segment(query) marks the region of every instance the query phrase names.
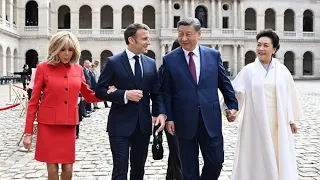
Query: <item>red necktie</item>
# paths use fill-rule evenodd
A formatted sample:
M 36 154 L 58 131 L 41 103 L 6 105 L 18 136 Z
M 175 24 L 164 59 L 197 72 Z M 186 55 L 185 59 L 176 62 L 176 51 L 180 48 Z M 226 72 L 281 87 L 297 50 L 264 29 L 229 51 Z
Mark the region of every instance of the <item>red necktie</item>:
M 193 58 L 194 53 L 192 52 L 190 52 L 188 53 L 189 57 L 189 68 L 193 78 L 196 84 L 197 84 L 197 80 L 196 71 L 195 64 Z

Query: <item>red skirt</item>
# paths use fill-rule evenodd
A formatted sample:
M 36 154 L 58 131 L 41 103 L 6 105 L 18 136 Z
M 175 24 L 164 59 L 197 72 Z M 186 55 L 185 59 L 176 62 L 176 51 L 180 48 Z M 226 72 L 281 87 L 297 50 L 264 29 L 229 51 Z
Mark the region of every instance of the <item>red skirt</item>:
M 75 151 L 76 129 L 76 125 L 51 125 L 38 123 L 37 138 L 35 153 L 35 158 L 37 161 L 56 164 L 73 164 L 75 161 Z

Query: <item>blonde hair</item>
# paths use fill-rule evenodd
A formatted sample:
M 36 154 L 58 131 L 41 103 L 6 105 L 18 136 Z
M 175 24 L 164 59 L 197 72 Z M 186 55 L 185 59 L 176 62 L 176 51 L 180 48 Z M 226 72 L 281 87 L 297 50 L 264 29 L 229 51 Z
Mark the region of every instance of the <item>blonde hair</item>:
M 65 31 L 61 31 L 53 35 L 49 43 L 48 56 L 47 60 L 48 64 L 55 65 L 59 63 L 60 61 L 59 56 L 58 58 L 58 54 L 69 42 L 70 47 L 73 48 L 73 55 L 69 63 L 72 64 L 77 63 L 79 59 L 81 54 L 80 45 L 78 40 L 75 35 L 70 32 Z

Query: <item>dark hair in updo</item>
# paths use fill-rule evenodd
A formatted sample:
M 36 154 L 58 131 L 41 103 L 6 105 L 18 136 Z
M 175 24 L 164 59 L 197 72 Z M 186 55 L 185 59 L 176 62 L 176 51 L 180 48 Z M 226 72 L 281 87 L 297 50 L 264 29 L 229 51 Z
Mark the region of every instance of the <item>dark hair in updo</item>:
M 275 47 L 276 49 L 275 53 L 279 50 L 280 46 L 279 42 L 279 38 L 275 31 L 271 29 L 264 29 L 266 30 L 262 30 L 257 34 L 256 38 L 257 42 L 261 37 L 267 37 L 271 39 L 274 49 Z

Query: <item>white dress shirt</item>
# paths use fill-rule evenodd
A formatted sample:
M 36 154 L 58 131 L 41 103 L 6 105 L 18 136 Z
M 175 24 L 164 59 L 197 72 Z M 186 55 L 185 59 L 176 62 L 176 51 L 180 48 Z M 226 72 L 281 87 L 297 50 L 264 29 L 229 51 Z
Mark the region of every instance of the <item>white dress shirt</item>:
M 133 57 L 137 55 L 135 54 L 126 48 L 126 50 L 125 50 L 128 57 L 129 62 L 131 67 L 131 69 L 133 73 L 134 76 L 135 74 L 135 61 L 136 61 Z M 139 61 L 141 69 L 142 75 L 143 77 L 143 71 L 141 59 L 141 55 L 139 53 L 138 57 L 139 55 Z
M 192 52 L 193 52 L 193 59 L 195 64 L 196 74 L 197 79 L 197 83 L 199 82 L 200 72 L 200 53 L 199 46 L 198 44 Z M 185 58 L 188 64 L 189 64 L 189 60 L 190 56 L 189 55 L 189 51 L 186 50 L 182 48 L 184 52 L 185 56 Z
M 135 54 L 126 48 L 125 52 L 126 52 L 129 62 L 131 69 L 133 73 L 134 76 L 135 74 L 135 61 L 136 61 L 133 57 L 137 55 Z M 139 53 L 138 57 L 139 55 L 139 61 L 141 69 L 142 75 L 143 78 L 143 69 L 141 60 L 141 56 Z M 126 95 L 127 91 L 125 91 L 124 96 L 124 103 L 127 104 L 128 102 L 128 98 L 127 100 Z

